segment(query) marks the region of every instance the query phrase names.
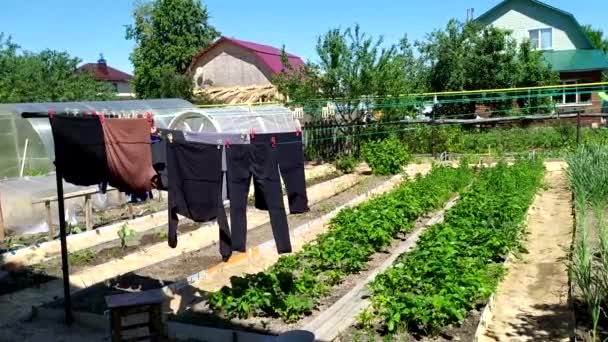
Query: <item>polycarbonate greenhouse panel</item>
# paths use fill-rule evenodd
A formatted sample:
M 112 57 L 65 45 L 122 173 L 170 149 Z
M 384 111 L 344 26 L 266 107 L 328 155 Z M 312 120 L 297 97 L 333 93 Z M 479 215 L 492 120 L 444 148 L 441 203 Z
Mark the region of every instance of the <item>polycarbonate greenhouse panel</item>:
M 249 133 L 253 130 L 257 133 L 275 133 L 296 131 L 301 126 L 288 108 L 277 105 L 234 106 L 200 108 L 187 101 L 180 99 L 155 99 L 147 100 L 101 101 L 4 104 L 0 104 L 0 178 L 19 176 L 23 165 L 25 175 L 45 174 L 53 170 L 54 149 L 52 134 L 48 118 L 21 118 L 23 112 L 37 112 L 46 113 L 52 110 L 58 112 L 69 112 L 80 115 L 85 111 L 90 113 L 94 111 L 124 116 L 143 113 L 153 113 L 157 127 L 202 132 Z

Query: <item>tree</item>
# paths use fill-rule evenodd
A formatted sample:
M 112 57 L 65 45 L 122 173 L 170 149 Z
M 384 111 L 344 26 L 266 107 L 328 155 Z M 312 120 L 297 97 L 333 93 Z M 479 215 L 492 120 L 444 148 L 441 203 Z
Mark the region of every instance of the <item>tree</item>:
M 604 34 L 603 30 L 594 28 L 590 25 L 584 25 L 583 28 L 584 31 L 594 48 L 602 50 L 604 53 L 608 54 L 608 36 L 604 38 Z
M 130 58 L 134 66 L 134 78 L 133 83 L 136 94 L 141 98 L 180 97 L 189 99 L 192 95 L 192 81 L 184 75 L 196 52 L 208 46 L 219 36 L 219 32 L 208 23 L 209 17 L 206 7 L 198 0 L 153 0 L 136 4 L 134 12 L 134 24 L 126 27 L 126 38 L 135 41 L 136 45 Z
M 15 102 L 40 102 L 63 101 L 100 100 L 113 99 L 115 95 L 107 84 L 95 81 L 89 74 L 77 71 L 77 66 L 81 61 L 65 52 L 61 52 L 47 49 L 37 53 L 25 51 L 21 52 L 19 46 L 11 41 L 11 37 L 4 39 L 4 34 L 0 33 L 0 102 L 10 103 Z
M 342 122 L 351 123 L 361 120 L 365 110 L 361 109 L 371 105 L 377 105 L 374 96 L 395 96 L 413 91 L 417 83 L 409 77 L 414 74 L 416 62 L 411 47 L 405 37 L 399 44 L 383 47 L 383 37 L 375 38 L 361 32 L 359 25 L 343 30 L 338 28 L 329 30 L 326 34 L 318 38 L 316 48 L 318 63 L 309 62 L 305 66 L 294 69 L 284 57 L 285 71 L 272 80 L 281 93 L 287 95 L 293 102 L 302 102 L 309 106 L 318 106 L 327 102 L 313 100 L 330 99 L 335 108 L 338 119 Z
M 476 22 L 462 23 L 452 18 L 444 30 L 437 30 L 428 35 L 425 41 L 417 42 L 422 62 L 426 69 L 427 89 L 434 92 L 494 89 L 554 84 L 558 82 L 557 74 L 551 71 L 543 60 L 541 52 L 533 50 L 527 41 L 518 45 L 511 32 L 490 26 L 483 26 Z M 510 110 L 513 105 L 513 101 L 506 99 L 483 102 L 479 99 L 480 95 L 471 95 L 466 98 L 475 100 L 442 107 L 438 115 L 459 115 L 465 113 L 474 113 L 476 104 L 482 103 L 497 112 L 504 114 Z M 502 92 L 484 94 L 491 97 L 500 97 Z
M 604 32 L 600 29 L 596 29 L 589 25 L 584 25 L 583 28 L 584 31 L 594 48 L 602 50 L 604 53 L 608 55 L 608 36 L 604 37 Z M 608 82 L 608 72 L 603 72 L 603 81 Z

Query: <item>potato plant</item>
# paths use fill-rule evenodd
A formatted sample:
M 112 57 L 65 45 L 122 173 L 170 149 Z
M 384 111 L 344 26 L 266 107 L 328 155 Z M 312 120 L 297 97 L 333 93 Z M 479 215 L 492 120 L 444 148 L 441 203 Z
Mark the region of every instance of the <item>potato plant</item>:
M 211 309 L 224 313 L 229 317 L 271 316 L 279 317 L 288 322 L 296 321 L 313 310 L 320 300 L 330 292 L 333 286 L 340 283 L 347 275 L 361 271 L 374 253 L 388 247 L 399 233 L 407 233 L 412 229 L 416 219 L 426 212 L 440 207 L 452 196 L 470 183 L 473 177 L 473 171 L 464 165 L 458 168 L 435 166 L 429 174 L 405 182 L 392 191 L 349 209 L 342 210 L 330 223 L 329 230 L 314 241 L 304 246 L 301 251 L 292 255 L 281 257 L 278 262 L 265 271 L 231 279 L 231 286 L 227 286 L 208 296 Z
M 518 243 L 527 210 L 533 199 L 535 193 L 541 184 L 544 170 L 542 162 L 535 160 L 520 160 L 510 167 L 501 162 L 495 168 L 485 169 L 469 189 L 464 192 L 456 206 L 447 212 L 444 222 L 431 227 L 420 237 L 416 249 L 401 256 L 391 268 L 376 277 L 371 286 L 371 308 L 361 318 L 365 325 L 377 325 L 389 332 L 405 329 L 420 331 L 432 335 L 436 334 L 449 324 L 462 322 L 470 310 L 485 302 L 496 288 L 504 271 L 502 264 L 509 252 L 518 247 Z

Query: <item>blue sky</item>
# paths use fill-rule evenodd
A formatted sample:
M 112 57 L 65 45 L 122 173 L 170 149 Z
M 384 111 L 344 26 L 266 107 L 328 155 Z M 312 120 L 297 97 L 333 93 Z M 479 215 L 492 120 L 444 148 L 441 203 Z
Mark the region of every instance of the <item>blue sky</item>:
M 436 28 L 443 27 L 450 17 L 465 18 L 467 8 L 474 7 L 476 17 L 500 1 L 498 0 L 367 0 L 307 0 L 299 1 L 259 0 L 203 0 L 211 16 L 211 22 L 223 35 L 277 46 L 286 45 L 288 51 L 307 59 L 314 59 L 316 37 L 333 27 L 347 27 L 358 22 L 364 31 L 374 35 L 383 35 L 388 42 L 395 42 L 406 33 L 411 40 L 424 38 L 425 34 Z M 124 26 L 132 22 L 133 0 L 0 0 L 0 31 L 11 35 L 14 41 L 27 50 L 36 51 L 46 48 L 67 51 L 88 63 L 98 60 L 99 53 L 103 52 L 110 65 L 129 72 L 133 71 L 129 56 L 134 42 L 126 40 Z M 549 4 L 573 13 L 582 24 L 589 23 L 608 32 L 608 5 L 605 0 L 545 0 Z

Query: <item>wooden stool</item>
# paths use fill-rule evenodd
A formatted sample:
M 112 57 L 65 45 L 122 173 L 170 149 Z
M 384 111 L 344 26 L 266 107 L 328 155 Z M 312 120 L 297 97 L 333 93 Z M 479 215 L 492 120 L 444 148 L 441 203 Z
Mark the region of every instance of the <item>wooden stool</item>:
M 107 296 L 105 298 L 107 306 L 110 311 L 111 342 L 118 342 L 145 341 L 159 342 L 163 340 L 164 330 L 162 318 L 162 307 L 165 297 L 162 291 L 156 290 L 147 291 Z M 143 313 L 148 313 L 148 318 L 147 322 L 140 322 L 136 323 L 128 322 L 129 316 Z M 148 335 L 134 336 L 135 332 L 129 333 L 130 337 L 125 337 L 125 332 L 144 328 L 148 328 Z M 123 318 L 127 318 L 127 322 L 123 325 Z

